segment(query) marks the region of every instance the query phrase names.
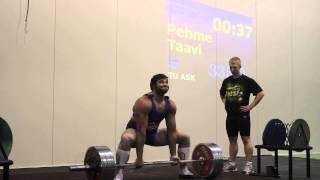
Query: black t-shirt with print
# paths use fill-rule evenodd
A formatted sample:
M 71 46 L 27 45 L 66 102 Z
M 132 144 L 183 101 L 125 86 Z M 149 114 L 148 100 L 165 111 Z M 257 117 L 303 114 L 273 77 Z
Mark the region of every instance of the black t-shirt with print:
M 223 81 L 220 91 L 220 96 L 225 96 L 226 100 L 225 108 L 228 114 L 231 115 L 236 115 L 240 113 L 240 106 L 244 106 L 249 104 L 249 100 L 251 92 L 254 96 L 261 92 L 262 88 L 257 84 L 255 80 L 247 76 L 243 75 L 242 74 L 239 78 L 235 78 L 232 76 L 230 76 Z

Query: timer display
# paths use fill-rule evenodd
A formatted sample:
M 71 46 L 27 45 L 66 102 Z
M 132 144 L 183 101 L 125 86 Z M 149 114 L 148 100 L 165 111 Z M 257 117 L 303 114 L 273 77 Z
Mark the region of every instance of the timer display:
M 222 9 L 217 8 L 191 0 L 167 0 L 167 14 L 168 18 L 167 29 L 167 44 L 169 57 L 166 63 L 169 69 L 167 74 L 172 81 L 184 81 L 192 83 L 198 83 L 200 86 L 210 84 L 212 80 L 218 79 L 222 79 L 230 75 L 230 71 L 228 61 L 231 57 L 237 56 L 241 58 L 245 65 L 255 56 L 254 18 Z M 251 70 L 246 66 L 241 68 L 243 75 Z
M 220 18 L 214 18 L 212 24 L 213 30 L 217 32 L 221 32 L 227 34 L 228 34 L 242 38 L 242 37 L 246 38 L 250 38 L 252 33 L 252 26 L 251 26 L 244 24 L 239 23 L 235 24 L 232 23 L 232 21 L 224 19 L 224 20 Z

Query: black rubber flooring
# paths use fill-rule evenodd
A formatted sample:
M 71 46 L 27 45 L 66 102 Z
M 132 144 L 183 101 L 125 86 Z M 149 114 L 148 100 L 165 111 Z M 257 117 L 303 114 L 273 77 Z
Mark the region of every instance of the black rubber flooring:
M 86 180 L 87 178 L 85 172 L 69 172 L 67 167 L 53 167 L 49 168 L 37 168 L 15 169 L 10 169 L 10 180 Z M 141 169 L 125 169 L 125 175 L 124 180 L 164 180 L 162 179 L 174 180 L 178 179 L 178 167 L 174 167 L 169 165 L 170 166 L 147 166 Z M 288 179 L 288 157 L 279 157 L 279 172 L 280 178 L 270 177 L 266 175 L 266 166 L 272 166 L 274 158 L 271 156 L 262 156 L 261 158 L 262 162 L 261 166 L 262 174 L 257 176 L 252 176 L 244 175 L 240 173 L 222 173 L 218 176 L 213 179 L 217 180 L 267 180 Z M 302 180 L 309 179 L 306 176 L 306 162 L 304 158 L 293 158 L 293 180 Z M 311 159 L 311 180 L 320 180 L 320 160 Z M 241 169 L 243 165 L 243 158 L 238 158 L 237 163 L 238 169 Z M 109 173 L 99 179 L 104 180 L 112 179 L 112 173 Z M 256 161 L 254 161 L 254 168 L 256 168 Z M 0 171 L 0 174 L 2 178 L 2 171 Z M 200 178 L 192 178 L 195 179 L 202 179 Z

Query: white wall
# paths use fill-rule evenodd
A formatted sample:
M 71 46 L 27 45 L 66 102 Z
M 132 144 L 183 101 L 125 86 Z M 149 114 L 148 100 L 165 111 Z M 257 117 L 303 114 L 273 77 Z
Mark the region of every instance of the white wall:
M 13 130 L 14 142 L 10 158 L 14 160 L 14 167 L 30 167 L 82 163 L 85 150 L 89 145 L 108 145 L 114 152 L 124 128 L 132 113 L 131 109 L 136 98 L 149 91 L 149 80 L 152 75 L 161 72 L 167 72 L 166 60 L 170 56 L 167 39 L 167 18 L 165 8 L 165 1 L 136 1 L 112 0 L 72 1 L 53 0 L 31 1 L 27 29 L 25 33 L 24 17 L 26 12 L 26 1 L 18 0 L 2 0 L 0 4 L 0 81 L 0 116 L 7 120 Z M 316 61 L 320 53 L 320 37 L 317 33 L 320 29 L 320 21 L 316 20 L 317 10 L 320 5 L 318 0 L 309 0 L 302 2 L 295 0 L 270 1 L 254 0 L 198 0 L 198 2 L 228 11 L 255 18 L 255 43 L 256 51 L 248 64 L 243 64 L 249 68 L 248 75 L 256 79 L 266 92 L 266 96 L 252 113 L 252 137 L 255 144 L 261 143 L 264 126 L 271 118 L 279 118 L 288 123 L 297 118 L 303 118 L 308 121 L 311 131 L 311 144 L 315 151 L 319 151 L 319 142 L 315 139 L 320 136 L 317 130 L 319 113 L 317 105 L 320 100 L 316 93 L 320 86 L 320 80 L 316 79 Z M 201 142 L 217 142 L 228 156 L 228 143 L 225 130 L 225 113 L 218 93 L 222 79 L 210 79 L 208 84 L 191 83 L 187 84 L 177 81 L 170 81 L 171 89 L 169 95 L 178 104 L 177 122 L 178 128 L 189 133 L 192 138 L 192 147 Z M 145 160 L 167 159 L 168 155 L 167 147 L 153 148 L 146 146 Z M 226 54 L 219 46 L 224 42 L 217 42 L 217 63 L 227 63 L 229 57 L 234 55 Z M 133 149 L 131 160 L 136 157 Z M 193 90 L 186 93 L 186 89 Z M 242 148 L 239 153 L 243 155 Z
M 0 5 L 1 9 L 0 29 L 1 33 L 0 40 L 1 41 L 0 48 L 1 93 L 1 116 L 7 120 L 12 129 L 14 142 L 11 157 L 15 162 L 15 166 L 35 166 L 41 164 L 52 164 L 53 112 L 53 105 L 54 51 L 54 1 L 45 0 L 37 2 L 37 6 L 31 3 L 32 9 L 29 15 L 29 21 L 27 29 L 28 33 L 25 32 L 24 20 L 26 1 L 1 1 Z
M 112 148 L 115 142 L 114 138 L 116 124 L 115 119 L 116 105 L 115 91 L 116 93 L 116 73 L 117 69 L 116 62 L 116 23 L 117 7 L 114 1 L 94 0 L 96 1 L 65 1 L 61 0 L 56 2 L 55 47 L 55 56 L 54 100 L 53 141 L 53 164 L 60 164 L 82 162 L 78 160 L 83 160 L 83 154 L 87 147 L 98 144 L 109 144 Z

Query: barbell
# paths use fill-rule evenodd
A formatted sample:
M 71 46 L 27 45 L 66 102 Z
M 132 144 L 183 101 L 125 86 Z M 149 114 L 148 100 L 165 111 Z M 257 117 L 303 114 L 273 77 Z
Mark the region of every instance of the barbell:
M 111 180 L 117 167 L 134 167 L 134 163 L 129 163 L 122 165 L 116 164 L 114 158 L 112 151 L 106 146 L 92 146 L 87 149 L 84 160 L 84 165 L 70 166 L 69 169 L 71 171 L 86 171 L 87 178 L 91 180 L 106 179 L 107 175 Z M 191 169 L 195 177 L 209 178 L 218 176 L 221 172 L 223 167 L 223 156 L 221 148 L 217 144 L 213 143 L 201 143 L 196 146 L 193 151 L 191 160 L 181 160 L 180 163 L 183 164 L 187 163 L 191 163 Z M 154 161 L 152 162 L 145 162 L 144 165 L 157 165 L 174 164 L 179 163 L 175 161 Z

